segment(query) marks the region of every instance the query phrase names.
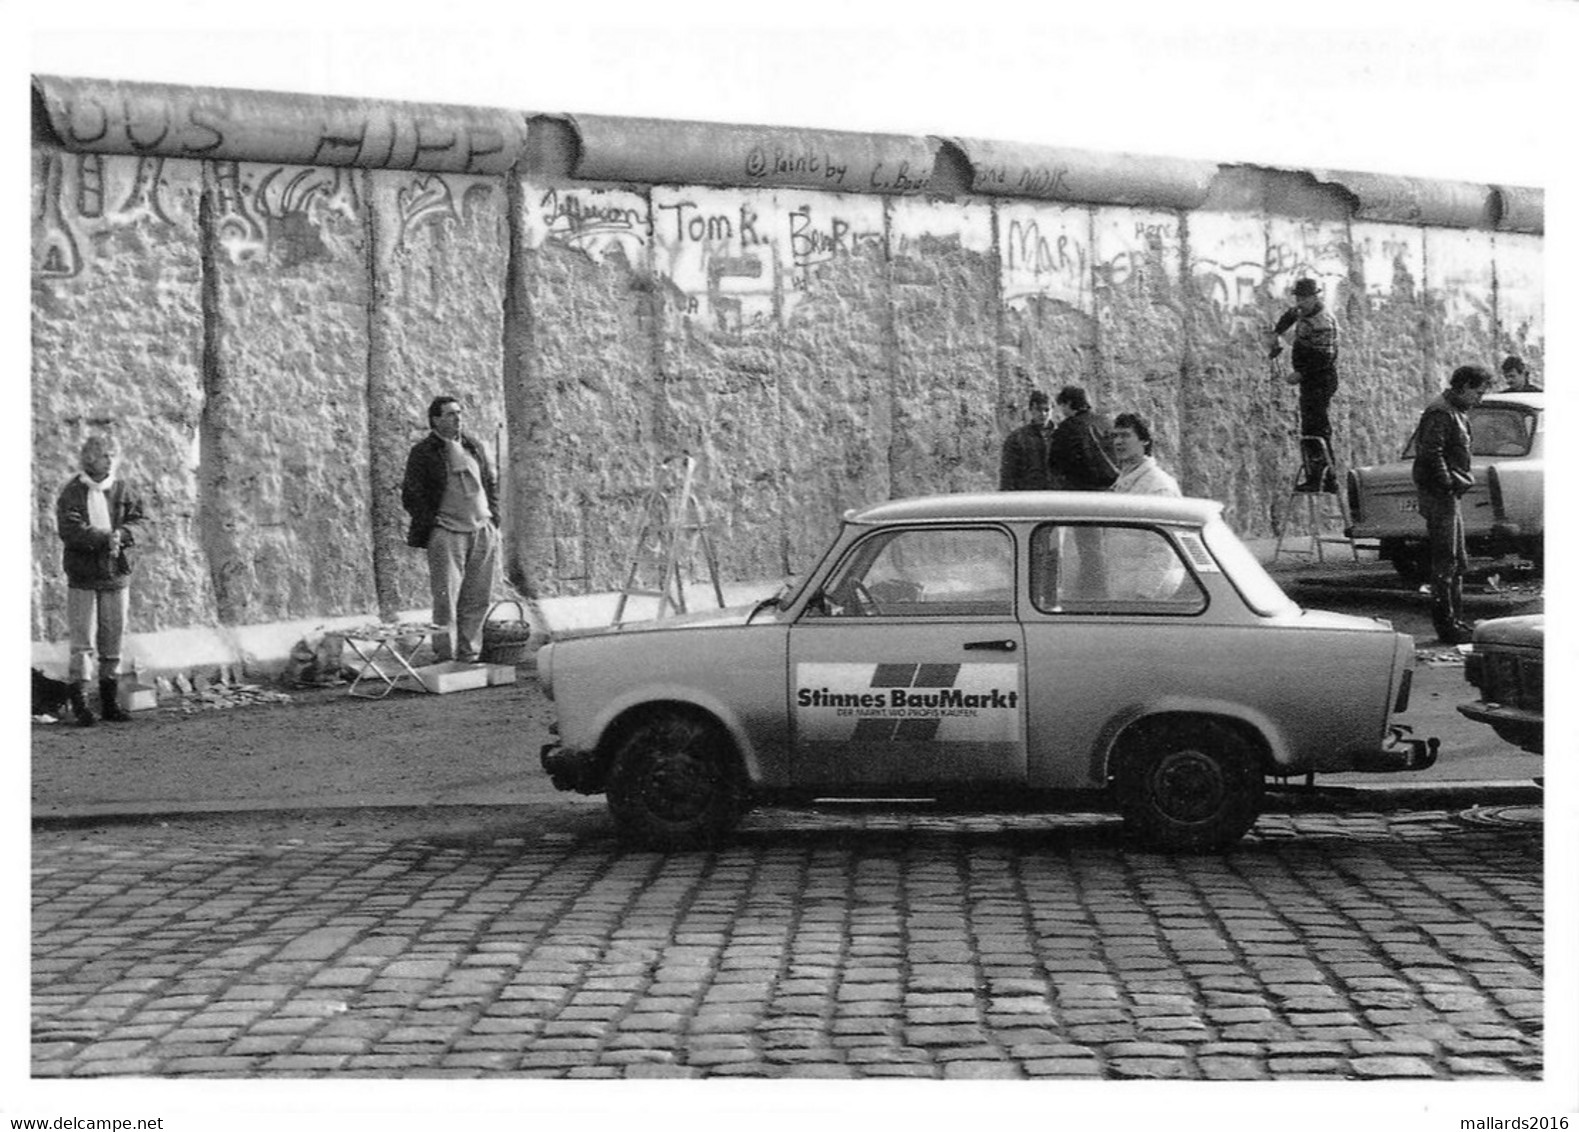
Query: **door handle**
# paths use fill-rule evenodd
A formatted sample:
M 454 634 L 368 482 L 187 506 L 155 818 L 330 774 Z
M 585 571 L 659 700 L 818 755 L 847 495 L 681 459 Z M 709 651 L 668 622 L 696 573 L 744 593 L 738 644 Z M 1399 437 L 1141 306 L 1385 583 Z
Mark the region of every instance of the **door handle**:
M 1009 639 L 966 642 L 963 646 L 965 650 L 991 650 L 1009 652 L 1017 651 L 1018 645 L 1017 641 Z

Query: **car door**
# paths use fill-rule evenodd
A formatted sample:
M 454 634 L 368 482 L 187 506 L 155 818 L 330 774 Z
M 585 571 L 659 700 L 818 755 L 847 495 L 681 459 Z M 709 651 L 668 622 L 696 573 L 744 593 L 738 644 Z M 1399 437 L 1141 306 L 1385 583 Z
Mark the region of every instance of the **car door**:
M 1192 567 L 1168 530 L 1137 523 L 1039 524 L 1028 540 L 1029 599 L 1023 615 L 1026 663 L 1031 674 L 1025 704 L 1030 739 L 1028 780 L 1033 787 L 1090 788 L 1103 784 L 1102 755 L 1115 727 L 1131 719 L 1141 705 L 1165 700 L 1234 695 L 1232 684 L 1246 677 L 1224 661 L 1244 638 L 1243 630 L 1214 625 L 1208 614 L 1208 595 L 1196 571 L 1215 568 L 1196 535 Z
M 787 695 L 793 747 L 792 774 L 797 786 L 901 787 L 951 783 L 1024 784 L 1026 765 L 1023 638 L 1015 613 L 1015 543 L 1010 530 L 986 524 L 880 529 L 851 545 L 790 631 Z

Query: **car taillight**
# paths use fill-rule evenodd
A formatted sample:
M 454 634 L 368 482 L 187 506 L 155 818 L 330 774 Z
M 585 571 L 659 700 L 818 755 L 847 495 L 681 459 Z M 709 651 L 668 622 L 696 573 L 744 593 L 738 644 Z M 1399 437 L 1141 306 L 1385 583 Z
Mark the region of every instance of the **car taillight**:
M 1413 669 L 1406 669 L 1403 674 L 1398 693 L 1393 708 L 1393 714 L 1399 714 L 1405 712 L 1408 708 L 1412 686 Z
M 1487 473 L 1488 493 L 1491 501 L 1494 515 L 1499 518 L 1504 517 L 1503 496 L 1501 491 L 1499 474 L 1496 465 L 1488 466 Z

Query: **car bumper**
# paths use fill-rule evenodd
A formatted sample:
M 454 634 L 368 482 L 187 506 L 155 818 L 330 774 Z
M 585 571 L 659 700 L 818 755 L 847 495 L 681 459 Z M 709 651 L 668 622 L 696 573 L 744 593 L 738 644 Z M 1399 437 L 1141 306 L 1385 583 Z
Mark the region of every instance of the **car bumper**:
M 1532 752 L 1539 752 L 1543 749 L 1544 729 L 1544 719 L 1542 713 L 1485 701 L 1474 701 L 1469 703 L 1457 705 L 1457 710 L 1468 719 L 1491 726 L 1498 735 Z
M 604 790 L 605 768 L 594 752 L 581 751 L 563 747 L 555 741 L 543 745 L 540 752 L 540 760 L 553 785 L 559 790 L 584 794 L 600 793 Z
M 1410 736 L 1406 727 L 1396 724 L 1390 730 L 1389 740 L 1379 748 L 1361 750 L 1354 753 L 1350 769 L 1355 772 L 1374 773 L 1392 773 L 1422 771 L 1434 765 L 1437 759 L 1440 743 L 1437 738 L 1417 739 Z

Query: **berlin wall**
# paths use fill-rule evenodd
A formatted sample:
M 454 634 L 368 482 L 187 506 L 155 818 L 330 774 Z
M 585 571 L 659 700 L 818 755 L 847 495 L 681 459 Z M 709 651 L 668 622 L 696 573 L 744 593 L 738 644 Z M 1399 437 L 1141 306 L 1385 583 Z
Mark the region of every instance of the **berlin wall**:
M 847 508 L 901 495 L 995 489 L 999 440 L 1018 422 L 1029 388 L 1084 384 L 1102 415 L 1138 410 L 1154 423 L 1157 454 L 1189 494 L 1218 499 L 1242 534 L 1264 535 L 1294 473 L 1295 390 L 1270 379 L 1262 340 L 1299 276 L 1316 277 L 1344 327 L 1334 442 L 1344 466 L 1395 458 L 1421 408 L 1455 365 L 1518 353 L 1544 369 L 1541 190 L 1316 169 L 1277 169 L 949 139 L 627 119 L 40 77 L 34 79 L 32 322 L 34 640 L 66 636 L 54 503 L 86 431 L 111 431 L 151 516 L 138 560 L 132 631 L 393 613 L 427 604 L 425 559 L 405 545 L 399 486 L 407 449 L 426 432 L 425 405 L 440 392 L 463 399 L 468 430 L 504 457 L 506 572 L 515 585 L 541 595 L 619 588 L 656 462 L 682 451 L 695 456 L 723 575 L 754 580 L 806 569 Z

